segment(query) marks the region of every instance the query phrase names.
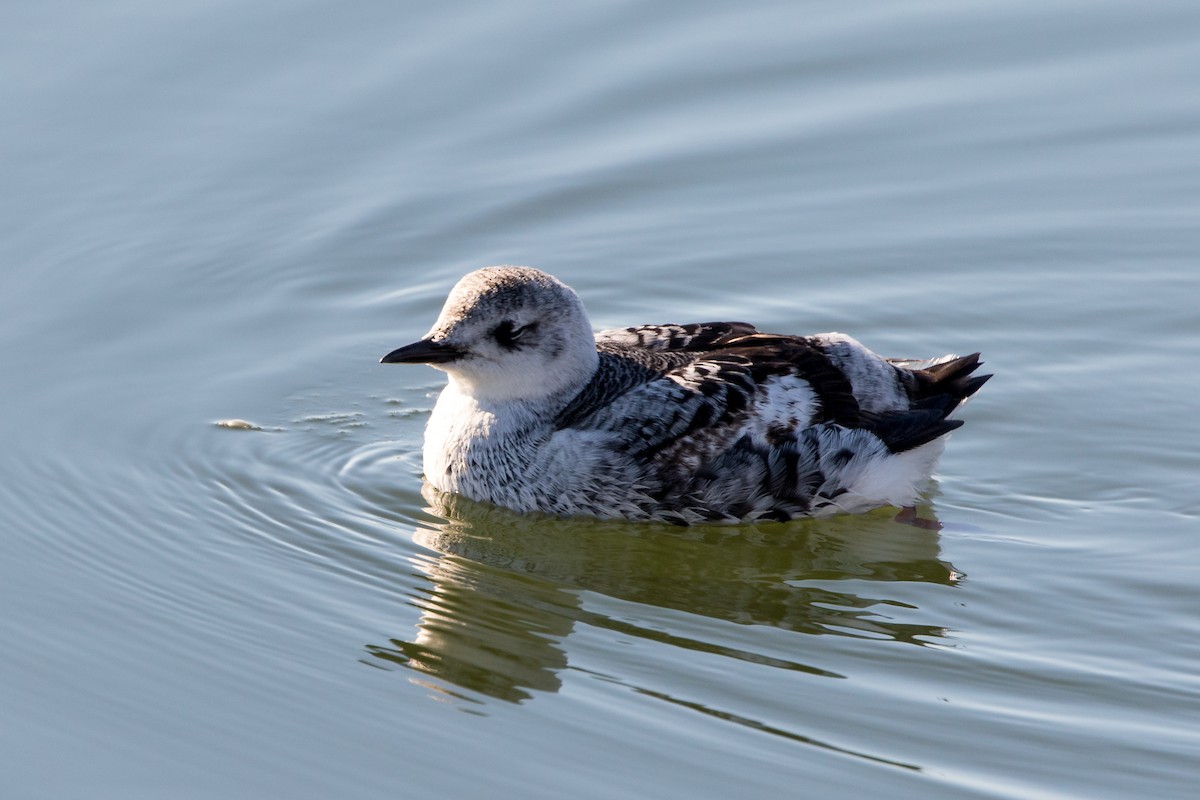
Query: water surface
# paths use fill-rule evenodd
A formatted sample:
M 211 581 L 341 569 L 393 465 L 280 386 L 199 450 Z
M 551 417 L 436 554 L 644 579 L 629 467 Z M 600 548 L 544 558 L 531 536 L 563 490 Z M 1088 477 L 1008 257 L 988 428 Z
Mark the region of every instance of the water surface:
M 1200 9 L 1189 3 L 778 3 L 546 4 L 91 3 L 10 2 L 0 12 L 0 388 L 1 617 L 0 746 L 4 797 L 526 797 L 1189 797 L 1200 776 L 1197 596 L 1200 436 L 1196 420 L 1200 227 Z M 598 327 L 733 317 L 781 332 L 846 331 L 889 356 L 982 351 L 996 377 L 967 407 L 922 512 L 940 532 L 900 524 L 891 512 L 743 528 L 673 527 L 534 518 L 422 493 L 419 446 L 440 373 L 377 365 L 380 355 L 423 334 L 460 274 L 488 263 L 532 263 L 577 288 Z

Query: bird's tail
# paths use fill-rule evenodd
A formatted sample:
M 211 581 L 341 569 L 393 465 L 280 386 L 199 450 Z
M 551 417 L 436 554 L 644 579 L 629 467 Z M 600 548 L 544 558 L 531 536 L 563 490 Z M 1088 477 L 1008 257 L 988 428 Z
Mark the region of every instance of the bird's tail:
M 931 408 L 944 408 L 947 415 L 975 393 L 990 379 L 993 375 L 972 375 L 982 363 L 979 352 L 964 356 L 940 359 L 927 366 L 914 369 L 913 373 L 917 380 L 917 390 L 914 397 L 916 407 Z

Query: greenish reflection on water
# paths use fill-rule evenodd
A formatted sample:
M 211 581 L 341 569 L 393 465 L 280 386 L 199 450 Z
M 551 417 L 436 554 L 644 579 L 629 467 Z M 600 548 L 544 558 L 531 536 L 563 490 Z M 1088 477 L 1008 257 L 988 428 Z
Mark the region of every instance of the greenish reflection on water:
M 561 687 L 560 672 L 570 667 L 564 641 L 576 625 L 588 625 L 684 649 L 830 678 L 844 676 L 800 661 L 655 629 L 595 612 L 580 598 L 583 592 L 744 625 L 765 626 L 804 634 L 860 637 L 923 645 L 946 636 L 942 627 L 894 621 L 880 611 L 887 606 L 912 607 L 888 596 L 887 583 L 918 582 L 953 585 L 961 574 L 941 558 L 938 532 L 895 521 L 894 512 L 748 527 L 674 527 L 532 517 L 439 494 L 427 487 L 425 497 L 445 523 L 416 529 L 413 540 L 435 555 L 412 560 L 430 582 L 415 603 L 422 611 L 416 635 L 365 648 L 376 663 L 398 664 L 443 682 L 504 701 L 520 702 Z M 832 586 L 844 581 L 857 588 L 865 580 L 880 588 L 869 595 Z

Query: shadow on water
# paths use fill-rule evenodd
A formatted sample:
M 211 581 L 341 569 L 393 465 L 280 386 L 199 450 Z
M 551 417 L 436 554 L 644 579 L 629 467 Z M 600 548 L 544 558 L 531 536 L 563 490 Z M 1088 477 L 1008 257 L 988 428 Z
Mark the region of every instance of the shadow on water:
M 894 621 L 882 612 L 887 606 L 912 608 L 887 596 L 883 587 L 892 582 L 956 583 L 960 575 L 941 559 L 938 533 L 895 521 L 895 510 L 857 516 L 756 526 L 683 528 L 528 516 L 446 495 L 425 487 L 431 511 L 447 521 L 416 529 L 413 540 L 434 555 L 412 561 L 430 580 L 415 602 L 422 612 L 415 637 L 368 645 L 368 663 L 382 667 L 399 665 L 440 681 L 504 701 L 517 702 L 560 688 L 562 672 L 569 667 L 564 640 L 577 625 L 587 625 L 676 647 L 819 676 L 843 676 L 786 658 L 694 638 L 590 610 L 582 592 L 742 625 L 763 626 L 806 634 L 886 639 L 922 646 L 945 635 L 943 628 Z M 863 581 L 878 585 L 882 591 L 858 594 Z M 848 589 L 830 587 L 844 581 Z

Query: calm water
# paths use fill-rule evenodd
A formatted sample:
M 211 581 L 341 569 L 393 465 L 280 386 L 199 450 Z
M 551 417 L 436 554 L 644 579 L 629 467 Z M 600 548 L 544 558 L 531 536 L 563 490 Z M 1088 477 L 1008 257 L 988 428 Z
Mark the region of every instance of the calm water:
M 1200 433 L 1194 400 L 1200 393 L 1200 4 L 1103 2 L 649 3 L 359 3 L 14 1 L 0 7 L 0 600 L 0 793 L 6 798 L 726 797 L 1189 798 L 1200 779 Z M 426 368 L 380 367 L 378 357 L 424 333 L 456 277 L 482 264 L 536 264 L 577 287 L 598 326 L 739 317 L 784 332 L 847 331 L 890 356 L 982 351 L 996 377 L 966 409 L 923 513 L 942 522 L 940 533 L 894 523 L 890 513 L 751 528 L 676 528 L 536 519 L 421 495 L 419 440 L 442 375 Z M 216 427 L 229 417 L 250 420 L 260 431 Z

